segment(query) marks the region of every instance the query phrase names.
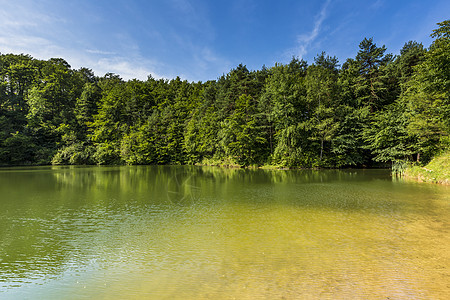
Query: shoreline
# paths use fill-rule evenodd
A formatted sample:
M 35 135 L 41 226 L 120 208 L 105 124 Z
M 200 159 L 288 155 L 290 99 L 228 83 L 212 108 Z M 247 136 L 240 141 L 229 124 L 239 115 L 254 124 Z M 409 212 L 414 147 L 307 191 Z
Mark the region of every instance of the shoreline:
M 447 150 L 436 156 L 424 167 L 416 166 L 411 166 L 407 168 L 402 175 L 403 178 L 410 180 L 417 181 L 421 183 L 429 183 L 445 185 L 450 185 L 450 150 Z
M 450 186 L 450 173 L 441 160 L 449 160 L 448 153 L 443 155 L 438 156 L 434 159 L 425 167 L 413 166 L 408 167 L 402 174 L 395 175 L 391 174 L 392 177 L 397 176 L 407 181 L 414 181 L 420 183 L 426 183 Z M 315 171 L 328 170 L 380 170 L 387 170 L 390 168 L 376 167 L 363 167 L 328 168 L 314 167 L 310 168 L 294 167 L 286 167 L 274 165 L 263 165 L 259 166 L 255 165 L 247 166 L 240 166 L 240 165 L 227 162 L 220 162 L 216 161 L 212 163 L 206 163 L 186 164 L 182 166 L 211 167 L 215 167 L 227 169 L 238 169 L 261 170 L 278 171 L 301 170 L 311 170 Z M 126 164 L 106 165 L 68 165 L 62 164 L 54 165 L 50 164 L 46 165 L 32 165 L 26 164 L 24 165 L 1 165 L 0 170 L 6 170 L 11 168 L 15 169 L 19 168 L 60 167 L 83 167 L 106 166 L 127 166 Z M 148 165 L 132 165 L 135 166 L 150 166 Z

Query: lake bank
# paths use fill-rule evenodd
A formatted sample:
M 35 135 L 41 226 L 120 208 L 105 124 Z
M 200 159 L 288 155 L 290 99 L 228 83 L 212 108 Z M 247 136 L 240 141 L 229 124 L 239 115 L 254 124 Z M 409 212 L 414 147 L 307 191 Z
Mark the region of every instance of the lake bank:
M 410 180 L 415 180 L 419 182 L 424 182 L 440 184 L 446 185 L 450 185 L 450 149 L 442 153 L 431 160 L 427 165 L 423 167 L 417 166 L 413 166 L 406 169 L 403 175 L 404 178 Z
M 424 183 L 430 183 L 446 185 L 450 185 L 450 149 L 437 156 L 424 167 L 416 166 L 408 166 L 399 176 L 404 179 Z M 266 170 L 278 170 L 282 171 L 291 170 L 312 170 L 316 171 L 325 170 L 356 170 L 361 169 L 370 170 L 389 169 L 384 167 L 363 167 L 326 168 L 318 167 L 314 168 L 288 167 L 277 165 L 268 165 L 270 164 L 244 166 L 240 165 L 234 161 L 230 160 L 205 159 L 200 163 L 192 165 L 187 164 L 178 166 L 214 167 L 229 169 L 248 169 L 253 170 L 257 169 Z M 27 168 L 53 166 L 64 167 L 93 167 L 96 165 L 71 165 L 60 164 L 56 165 L 0 165 L 0 169 L 17 168 Z M 108 165 L 118 167 L 120 166 L 125 166 L 121 164 L 119 165 Z M 144 165 L 135 165 L 138 166 L 146 166 Z

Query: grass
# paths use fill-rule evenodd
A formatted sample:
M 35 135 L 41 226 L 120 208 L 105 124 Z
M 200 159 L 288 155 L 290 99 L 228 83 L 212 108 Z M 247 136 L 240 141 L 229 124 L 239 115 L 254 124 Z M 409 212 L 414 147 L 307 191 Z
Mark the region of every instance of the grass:
M 200 164 L 197 165 L 206 166 L 217 166 L 224 167 L 237 168 L 241 168 L 241 167 L 238 163 L 233 160 L 229 158 L 225 159 L 205 158 L 204 158 Z
M 450 185 L 450 150 L 446 150 L 441 154 L 437 156 L 433 159 L 427 165 L 423 167 L 415 166 L 410 167 L 405 170 L 404 177 L 408 179 L 413 179 L 422 182 L 438 183 L 441 184 Z

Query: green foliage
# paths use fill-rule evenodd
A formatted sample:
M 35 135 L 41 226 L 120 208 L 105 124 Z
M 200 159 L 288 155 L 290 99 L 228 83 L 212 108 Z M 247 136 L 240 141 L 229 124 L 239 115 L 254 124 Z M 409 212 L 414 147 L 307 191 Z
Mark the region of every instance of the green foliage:
M 0 56 L 0 109 L 2 109 L 26 112 L 28 108 L 25 98 L 27 91 L 37 79 L 38 69 L 38 63 L 29 56 L 24 54 L 18 55 L 7 54 Z
M 414 41 L 407 42 L 396 57 L 386 53 L 385 46 L 378 47 L 372 38 L 365 38 L 360 44 L 356 57 L 347 59 L 340 68 L 337 58 L 320 53 L 311 65 L 295 57 L 288 63 L 253 71 L 241 64 L 216 80 L 201 83 L 183 81 L 178 77 L 172 80 L 149 78 L 145 81 L 137 80 L 124 81 L 118 75 L 109 73 L 100 78 L 87 68 L 75 70 L 63 59 L 38 60 L 26 55 L 0 54 L 0 165 L 39 164 L 191 164 L 208 163 L 246 167 L 260 165 L 275 165 L 279 167 L 357 167 L 390 165 L 399 170 L 413 161 L 420 164 L 426 163 L 448 145 L 450 126 L 450 24 L 448 20 L 440 23 L 431 35 L 435 39 L 429 49 Z
M 18 132 L 14 132 L 3 140 L 0 150 L 0 161 L 5 162 L 12 165 L 27 164 L 31 164 L 33 158 L 34 148 L 33 142 L 31 137 Z
M 331 150 L 330 148 L 333 141 L 337 136 L 336 135 L 339 125 L 335 116 L 336 103 L 334 102 L 338 95 L 337 74 L 338 74 L 337 65 L 337 58 L 326 57 L 324 52 L 315 59 L 316 64 L 311 65 L 307 70 L 307 75 L 305 79 L 305 83 L 307 88 L 307 92 L 308 108 L 312 113 L 307 123 L 311 131 L 311 135 L 309 138 L 313 143 L 316 148 L 320 148 L 320 154 L 314 166 L 327 166 L 326 160 Z
M 414 73 L 410 80 L 405 84 L 406 90 L 399 99 L 406 108 L 409 120 L 407 128 L 408 134 L 414 137 L 416 140 L 414 147 L 418 155 L 418 162 L 420 155 L 426 163 L 444 146 L 439 142 L 450 134 L 450 42 L 448 21 L 438 23 L 441 27 L 431 35 L 437 38 L 430 47 L 429 51 L 425 53 L 422 62 L 414 67 Z
M 450 20 L 445 20 L 445 21 L 437 23 L 437 26 L 438 24 L 439 28 L 433 30 L 433 32 L 431 35 L 432 38 L 436 38 L 438 40 L 449 40 L 450 38 Z
M 345 105 L 340 105 L 335 112 L 339 124 L 336 130 L 335 137 L 332 142 L 331 149 L 332 156 L 330 157 L 331 166 L 339 167 L 352 166 L 365 166 L 368 162 L 367 154 L 364 150 L 364 143 L 362 135 L 367 127 L 366 123 L 370 114 L 370 110 L 368 106 L 360 108 L 356 108 Z
M 260 108 L 265 121 L 266 135 L 266 140 L 270 142 L 271 158 L 273 164 L 290 167 L 294 166 L 307 165 L 309 160 L 308 145 L 309 130 L 307 123 L 311 116 L 311 113 L 307 97 L 307 89 L 305 83 L 305 78 L 307 66 L 305 62 L 293 58 L 289 65 L 277 65 L 271 70 L 270 74 L 266 80 L 265 90 L 261 97 Z
M 374 115 L 371 124 L 363 133 L 366 144 L 366 148 L 370 149 L 375 156 L 373 160 L 381 162 L 392 162 L 410 160 L 414 151 L 415 139 L 408 134 L 407 129 L 409 121 L 408 117 L 399 105 L 391 105 L 385 110 Z
M 418 166 L 414 166 L 410 167 L 405 170 L 404 174 L 406 178 L 418 180 L 424 182 L 438 183 L 450 185 L 450 150 L 446 150 L 441 152 L 426 165 L 423 167 Z
M 388 78 L 387 66 L 392 60 L 392 54 L 384 55 L 386 49 L 384 45 L 381 47 L 377 47 L 372 38 L 369 39 L 365 38 L 359 45 L 360 50 L 357 55 L 355 60 L 359 75 L 355 84 L 355 91 L 358 98 L 358 102 L 363 106 L 369 106 L 372 111 L 379 110 L 384 105 L 389 104 L 389 92 L 387 84 Z
M 413 41 L 408 41 L 410 42 L 406 43 L 400 51 L 400 56 L 396 60 L 396 64 L 398 69 L 398 73 L 397 75 L 399 79 L 402 90 L 404 93 L 406 87 L 406 83 L 411 79 L 414 73 L 414 67 L 421 63 L 424 59 L 426 51 L 423 47 L 423 45 Z
M 256 118 L 256 106 L 252 97 L 244 94 L 239 97 L 235 104 L 235 109 L 232 115 L 225 119 L 222 123 L 222 127 L 219 132 L 220 144 L 224 150 L 226 157 L 231 157 L 239 164 L 243 166 L 247 166 L 256 164 L 260 164 L 264 157 L 263 150 L 266 144 L 266 140 L 261 133 L 260 127 Z
M 220 127 L 219 128 L 218 115 L 212 105 L 208 107 L 200 107 L 195 110 L 192 115 L 186 126 L 184 138 L 184 150 L 186 153 L 187 161 L 192 164 L 199 163 L 205 158 L 212 158 L 217 151 L 218 151 L 217 138 Z

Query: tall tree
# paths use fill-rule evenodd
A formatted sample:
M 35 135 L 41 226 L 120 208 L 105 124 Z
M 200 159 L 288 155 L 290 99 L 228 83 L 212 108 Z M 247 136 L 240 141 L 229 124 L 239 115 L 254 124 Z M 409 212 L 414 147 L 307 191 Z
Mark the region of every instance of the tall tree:
M 336 104 L 333 100 L 337 98 L 337 69 L 338 61 L 336 57 L 325 56 L 324 51 L 315 58 L 315 64 L 308 67 L 305 79 L 305 83 L 307 91 L 307 97 L 309 104 L 308 110 L 313 112 L 309 122 L 312 132 L 311 141 L 319 141 L 320 153 L 318 159 L 318 165 L 322 164 L 325 147 L 325 143 L 331 142 L 336 132 L 338 125 L 334 118 L 334 109 Z
M 396 65 L 397 63 L 399 81 L 403 92 L 405 92 L 406 87 L 406 83 L 411 79 L 414 73 L 414 67 L 421 63 L 425 59 L 426 50 L 421 43 L 418 43 L 414 41 L 409 41 L 404 45 L 400 51 L 400 56 L 396 60 Z
M 38 62 L 34 60 L 28 55 L 18 55 L 9 54 L 5 55 L 0 55 L 0 108 L 18 111 L 22 111 L 25 115 L 28 109 L 25 98 L 26 94 L 28 90 L 36 80 L 38 72 Z
M 251 96 L 243 94 L 238 99 L 235 105 L 235 109 L 232 115 L 227 118 L 222 123 L 222 127 L 219 133 L 220 142 L 225 152 L 226 156 L 231 158 L 239 164 L 243 166 L 248 166 L 254 164 L 260 164 L 264 159 L 264 150 L 266 143 L 266 141 L 261 132 L 256 115 L 256 106 Z
M 438 22 L 439 28 L 433 31 L 432 37 L 437 38 L 433 42 L 428 52 L 424 56 L 424 60 L 415 69 L 415 73 L 411 80 L 406 83 L 406 90 L 402 96 L 401 100 L 405 105 L 409 114 L 409 121 L 407 129 L 409 134 L 417 138 L 416 150 L 417 156 L 417 161 L 421 161 L 421 154 L 425 162 L 430 159 L 439 148 L 446 146 L 438 143 L 443 138 L 449 136 L 450 130 L 450 27 L 450 21 Z
M 272 156 L 273 163 L 288 166 L 292 166 L 300 164 L 306 164 L 309 159 L 308 151 L 310 150 L 307 142 L 309 134 L 306 123 L 311 117 L 312 112 L 308 110 L 308 105 L 306 97 L 306 90 L 304 82 L 307 66 L 306 62 L 293 58 L 288 65 L 277 64 L 272 70 L 266 81 L 265 90 L 261 100 L 261 104 L 264 108 L 266 119 L 269 124 L 269 134 L 274 134 L 269 136 L 269 143 L 274 139 L 274 144 Z
M 363 105 L 369 106 L 371 111 L 374 111 L 378 109 L 383 105 L 389 104 L 387 101 L 386 72 L 385 68 L 388 63 L 392 61 L 392 55 L 390 54 L 385 55 L 386 48 L 385 46 L 379 47 L 374 43 L 372 38 L 365 38 L 359 45 L 360 50 L 357 53 L 355 61 L 358 65 L 359 69 L 359 76 L 356 85 L 356 92 L 359 102 Z

